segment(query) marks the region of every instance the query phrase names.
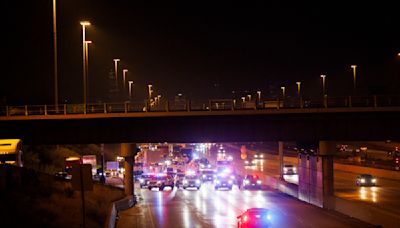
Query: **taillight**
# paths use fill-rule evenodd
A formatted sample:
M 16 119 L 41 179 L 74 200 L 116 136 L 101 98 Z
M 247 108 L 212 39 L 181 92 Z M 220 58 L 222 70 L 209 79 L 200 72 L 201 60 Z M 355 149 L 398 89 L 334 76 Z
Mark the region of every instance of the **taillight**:
M 246 214 L 243 218 L 243 222 L 247 222 L 248 218 Z

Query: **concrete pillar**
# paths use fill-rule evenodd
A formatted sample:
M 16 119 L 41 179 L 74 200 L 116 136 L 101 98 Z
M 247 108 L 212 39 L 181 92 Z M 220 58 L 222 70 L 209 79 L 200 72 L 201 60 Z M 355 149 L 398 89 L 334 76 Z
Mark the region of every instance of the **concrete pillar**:
M 284 163 L 283 148 L 284 148 L 283 145 L 283 141 L 278 141 L 278 149 L 279 165 L 279 173 L 280 179 L 284 180 L 283 179 L 283 167 Z
M 334 195 L 334 183 L 333 156 L 335 152 L 335 144 L 332 142 L 324 141 L 320 141 L 319 144 L 319 154 L 320 154 L 322 158 L 322 162 L 323 188 L 323 207 L 329 209 L 333 209 L 334 207 L 334 201 L 333 203 Z
M 134 160 L 133 154 L 135 150 L 135 144 L 127 143 L 121 143 L 121 157 L 122 155 L 125 159 L 124 166 L 125 171 L 124 180 L 124 187 L 125 193 L 127 196 L 132 195 L 134 194 L 133 177 L 133 158 Z

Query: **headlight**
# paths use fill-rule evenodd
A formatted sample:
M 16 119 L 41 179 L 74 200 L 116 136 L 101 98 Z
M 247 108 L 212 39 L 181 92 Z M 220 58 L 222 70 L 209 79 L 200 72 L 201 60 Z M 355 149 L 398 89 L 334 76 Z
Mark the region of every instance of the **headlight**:
M 365 179 L 361 179 L 361 183 L 365 183 Z
M 231 184 L 233 183 L 232 180 L 229 180 L 228 183 Z
M 183 180 L 183 184 L 187 184 L 188 183 L 187 180 Z
M 257 180 L 257 184 L 261 184 L 263 182 L 261 180 Z
M 211 165 L 210 164 L 206 167 L 211 168 Z
M 206 176 L 207 175 L 203 174 L 203 178 L 206 178 Z
M 258 155 L 254 155 L 254 158 L 258 158 Z
M 217 179 L 216 184 L 219 184 L 221 182 L 218 180 Z
M 284 168 L 284 172 L 287 172 L 289 170 L 286 168 Z
M 265 156 L 261 155 L 260 154 L 260 158 L 263 158 Z
M 376 183 L 376 179 L 375 178 L 371 180 L 372 183 Z
M 196 182 L 195 180 L 196 184 L 200 184 L 200 180 L 196 180 Z
M 157 184 L 161 184 L 161 181 L 157 181 Z
M 269 214 L 267 214 L 266 218 L 267 216 L 267 220 L 271 220 L 271 215 Z
M 244 182 L 245 184 L 249 184 L 251 182 L 249 180 L 245 180 Z
M 296 168 L 294 166 L 293 171 L 296 172 Z
M 248 162 L 246 159 L 245 164 L 249 164 L 249 160 Z
M 143 179 L 139 179 L 139 182 L 142 183 L 145 181 Z
M 235 179 L 235 176 L 231 175 L 230 177 L 231 179 Z

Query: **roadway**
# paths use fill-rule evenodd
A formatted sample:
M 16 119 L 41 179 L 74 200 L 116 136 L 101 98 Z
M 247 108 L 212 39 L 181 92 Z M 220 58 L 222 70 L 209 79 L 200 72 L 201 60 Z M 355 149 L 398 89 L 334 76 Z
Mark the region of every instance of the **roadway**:
M 119 213 L 119 219 L 117 223 L 117 228 L 134 227 L 177 227 L 236 227 L 236 217 L 248 208 L 255 207 L 264 207 L 270 210 L 272 217 L 272 227 L 372 227 L 372 226 L 334 212 L 324 210 L 308 204 L 271 189 L 263 190 L 245 191 L 239 190 L 235 185 L 232 191 L 227 191 L 223 190 L 215 191 L 211 183 L 207 183 L 201 187 L 200 191 L 194 190 L 186 190 L 178 189 L 163 191 L 143 189 L 136 187 L 135 192 L 138 197 L 138 204 L 134 207 Z

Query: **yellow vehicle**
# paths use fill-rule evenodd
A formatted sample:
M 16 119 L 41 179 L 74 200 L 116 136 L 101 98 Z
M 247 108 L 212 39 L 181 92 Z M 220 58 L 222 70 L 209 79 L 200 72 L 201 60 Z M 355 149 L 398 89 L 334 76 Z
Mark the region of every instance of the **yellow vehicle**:
M 10 164 L 22 167 L 23 166 L 22 147 L 22 141 L 19 139 L 0 139 L 0 164 Z

